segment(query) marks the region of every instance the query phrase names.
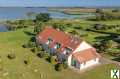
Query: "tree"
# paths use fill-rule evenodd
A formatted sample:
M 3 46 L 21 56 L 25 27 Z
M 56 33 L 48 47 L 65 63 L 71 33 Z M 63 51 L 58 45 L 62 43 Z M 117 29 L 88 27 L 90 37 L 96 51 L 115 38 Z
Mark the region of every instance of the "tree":
M 65 29 L 65 25 L 64 25 L 60 23 L 54 23 L 52 26 L 53 28 L 58 29 L 62 31 L 66 30 Z
M 119 9 L 113 9 L 112 12 L 119 12 Z
M 42 31 L 43 27 L 42 28 L 43 24 L 42 22 L 37 22 L 35 26 L 34 27 L 34 33 L 38 33 L 38 32 Z
M 47 13 L 40 13 L 36 15 L 36 23 L 34 27 L 34 32 L 37 33 L 41 31 L 42 31 L 43 27 L 41 26 L 43 26 L 43 22 L 46 22 L 50 20 L 51 19 L 49 14 Z
M 59 63 L 55 65 L 55 70 L 58 71 L 62 71 L 63 67 L 63 64 Z
M 32 20 L 35 15 L 35 13 L 33 12 L 29 12 L 28 11 L 27 16 L 29 20 Z
M 79 34 L 76 30 L 72 30 L 68 33 L 70 33 L 74 35 L 78 35 Z
M 94 29 L 99 30 L 100 30 L 104 29 L 104 25 L 100 24 L 94 24 Z
M 103 13 L 102 9 L 97 8 L 96 11 L 96 13 Z
M 7 57 L 10 59 L 14 59 L 16 57 L 14 53 L 10 53 L 10 55 L 9 53 Z
M 54 56 L 50 56 L 50 63 L 52 64 L 56 64 L 56 57 Z
M 40 13 L 36 15 L 36 21 L 46 22 L 50 20 L 51 19 L 49 13 Z

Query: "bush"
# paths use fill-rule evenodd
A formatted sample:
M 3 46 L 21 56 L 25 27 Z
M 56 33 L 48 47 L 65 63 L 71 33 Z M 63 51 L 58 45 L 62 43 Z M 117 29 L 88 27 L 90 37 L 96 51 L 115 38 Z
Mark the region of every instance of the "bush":
M 24 48 L 28 48 L 29 47 L 28 44 L 25 44 L 21 46 Z
M 28 62 L 27 60 L 26 60 L 24 60 L 24 64 L 26 64 L 27 66 Z
M 44 52 L 43 58 L 47 59 L 47 57 L 48 59 L 50 55 L 48 54 L 50 53 Z
M 55 65 L 55 70 L 58 71 L 62 71 L 63 67 L 63 66 L 64 65 L 59 63 Z
M 29 48 L 36 47 L 36 46 L 35 42 L 30 42 L 28 43 L 23 45 L 23 48 Z
M 9 53 L 7 57 L 10 59 L 14 59 L 16 57 L 14 53 L 10 53 L 10 55 Z
M 40 45 L 39 47 L 37 47 L 38 52 L 39 51 L 43 51 L 43 49 Z
M 41 51 L 42 52 L 43 51 L 42 47 L 33 47 L 31 50 L 32 52 L 37 53 Z
M 29 48 L 33 47 L 37 47 L 36 46 L 35 42 L 29 42 L 28 45 Z
M 56 64 L 56 56 L 50 56 L 50 63 L 52 64 Z
M 44 56 L 44 52 L 41 52 L 37 54 L 38 57 L 43 58 Z
M 32 60 L 31 56 L 29 56 L 24 59 L 24 64 L 28 65 L 29 64 L 30 64 Z
M 36 47 L 35 47 L 31 49 L 32 52 L 37 53 L 38 51 Z
M 97 30 L 103 30 L 105 26 L 101 24 L 95 24 L 93 28 Z
M 68 68 L 68 66 L 66 62 L 63 63 L 63 68 L 66 69 Z

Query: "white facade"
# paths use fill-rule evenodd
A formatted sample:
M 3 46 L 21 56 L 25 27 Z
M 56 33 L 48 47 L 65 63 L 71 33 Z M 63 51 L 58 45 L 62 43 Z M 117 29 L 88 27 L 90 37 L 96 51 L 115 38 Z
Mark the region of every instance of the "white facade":
M 99 63 L 99 58 L 97 58 L 87 61 L 85 62 L 87 63 L 80 63 L 80 68 L 79 69 L 81 70 L 94 65 Z M 84 41 L 71 53 L 74 53 L 79 52 L 90 48 L 94 48 L 93 47 Z M 72 62 L 72 54 L 68 56 L 68 66 L 73 67 L 71 64 Z
M 69 55 L 68 58 L 67 62 L 68 60 L 68 66 L 71 66 L 72 56 L 73 55 Z
M 99 64 L 99 58 L 94 59 L 90 60 L 85 63 L 80 64 L 80 70 L 87 68 L 94 65 Z
M 79 68 L 80 70 L 90 67 L 94 65 L 99 64 L 99 58 L 95 58 L 97 59 L 94 59 L 87 61 L 84 63 L 80 63 L 80 67 Z M 71 65 L 72 61 L 72 56 L 71 54 L 68 58 L 68 66 L 70 67 L 74 67 Z

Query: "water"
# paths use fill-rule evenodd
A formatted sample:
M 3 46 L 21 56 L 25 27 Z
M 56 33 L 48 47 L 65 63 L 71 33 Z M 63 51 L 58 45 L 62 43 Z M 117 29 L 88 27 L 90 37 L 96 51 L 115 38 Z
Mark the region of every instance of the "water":
M 67 19 L 82 18 L 92 16 L 94 15 L 85 15 L 87 14 L 83 15 L 70 15 L 59 12 L 53 12 L 48 10 L 48 8 L 35 8 L 29 7 L 31 8 L 19 7 L 0 7 L 0 20 L 8 20 L 23 19 L 28 18 L 27 14 L 31 12 L 34 13 L 49 13 L 50 15 L 50 17 L 54 18 L 63 19 L 63 18 Z M 0 24 L 0 32 L 7 31 L 9 30 L 4 26 L 6 25 Z M 32 18 L 34 18 L 33 16 Z
M 7 32 L 8 30 L 6 26 L 2 24 L 0 24 L 0 32 Z
M 94 16 L 92 14 L 88 15 L 90 14 L 86 15 L 87 14 L 83 15 L 70 15 L 59 12 L 53 12 L 48 10 L 48 8 L 39 8 L 35 7 L 37 8 L 32 8 L 31 6 L 31 8 L 17 7 L 1 7 L 0 10 L 0 19 L 3 20 L 9 20 L 13 19 L 11 20 L 18 19 L 22 19 L 27 18 L 27 13 L 31 12 L 36 13 L 41 13 L 39 12 L 45 13 L 49 13 L 52 18 L 60 18 L 58 19 L 64 18 L 68 19 L 81 18 L 85 17 Z

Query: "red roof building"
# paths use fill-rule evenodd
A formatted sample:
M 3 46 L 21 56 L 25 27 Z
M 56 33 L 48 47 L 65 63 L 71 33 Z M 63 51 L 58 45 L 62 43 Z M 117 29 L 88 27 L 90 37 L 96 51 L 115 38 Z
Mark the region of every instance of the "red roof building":
M 90 45 L 84 41 L 80 39 L 79 38 L 69 34 L 61 31 L 59 30 L 54 29 L 50 27 L 46 27 L 43 31 L 38 34 L 36 38 L 37 42 L 38 43 L 47 45 L 49 48 L 57 50 L 62 54 L 67 55 L 69 55 L 67 59 L 68 63 L 69 66 L 72 67 L 82 69 L 98 63 L 99 63 L 99 61 L 100 55 L 96 52 L 95 48 Z M 86 65 L 84 64 L 85 62 L 86 64 Z

